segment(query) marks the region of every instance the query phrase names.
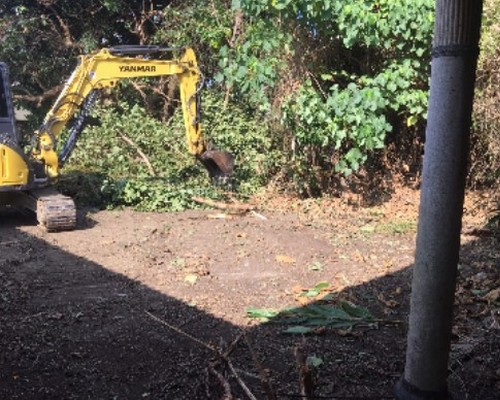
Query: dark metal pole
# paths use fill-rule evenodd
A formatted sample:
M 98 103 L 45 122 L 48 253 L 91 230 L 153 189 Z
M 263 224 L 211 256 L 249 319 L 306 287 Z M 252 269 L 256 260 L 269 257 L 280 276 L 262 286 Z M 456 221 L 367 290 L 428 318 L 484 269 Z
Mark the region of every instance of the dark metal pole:
M 448 363 L 453 314 L 454 295 L 460 244 L 460 236 L 473 95 L 478 52 L 482 6 L 482 0 L 437 0 L 432 55 L 430 93 L 418 227 L 412 287 L 410 316 L 405 369 L 403 376 L 396 386 L 396 398 L 400 400 L 446 399 L 450 398 L 447 385 Z

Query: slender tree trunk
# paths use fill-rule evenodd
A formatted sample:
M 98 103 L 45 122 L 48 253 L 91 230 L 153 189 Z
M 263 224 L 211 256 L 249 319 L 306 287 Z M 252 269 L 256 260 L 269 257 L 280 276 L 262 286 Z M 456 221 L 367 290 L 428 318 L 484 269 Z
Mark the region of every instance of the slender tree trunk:
M 411 307 L 405 369 L 403 377 L 396 386 L 396 398 L 401 400 L 418 399 L 450 399 L 447 384 L 447 371 L 453 315 L 453 308 L 460 243 L 460 237 L 469 136 L 476 65 L 477 61 L 482 4 L 482 0 L 437 0 L 431 70 L 430 94 L 424 158 L 423 176 L 411 300 Z

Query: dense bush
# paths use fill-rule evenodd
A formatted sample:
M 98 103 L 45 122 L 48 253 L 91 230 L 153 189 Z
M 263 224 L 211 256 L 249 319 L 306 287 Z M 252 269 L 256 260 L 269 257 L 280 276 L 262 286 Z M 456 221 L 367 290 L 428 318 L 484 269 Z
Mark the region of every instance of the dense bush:
M 319 170 L 327 175 L 357 171 L 375 150 L 384 148 L 390 140 L 413 142 L 414 136 L 422 136 L 427 106 L 429 52 L 433 22 L 433 0 L 424 0 L 412 2 L 387 0 L 378 2 L 330 0 L 275 1 L 259 0 L 232 1 L 235 8 L 241 8 L 247 14 L 249 27 L 235 47 L 222 47 L 220 81 L 230 87 L 234 96 L 256 102 L 260 109 L 267 109 L 274 120 L 280 120 L 282 132 L 289 137 L 289 155 L 296 161 L 290 164 L 303 179 L 316 179 Z M 301 173 L 311 164 L 313 174 L 309 178 Z M 268 47 L 261 45 L 266 37 L 274 38 L 267 41 Z
M 206 171 L 187 151 L 184 127 L 180 108 L 167 125 L 148 115 L 142 106 L 121 102 L 116 105 L 97 107 L 95 114 L 101 124 L 85 130 L 67 166 L 66 175 L 62 182 L 66 192 L 81 192 L 77 186 L 88 188 L 89 184 L 99 184 L 92 201 L 110 206 L 126 205 L 145 210 L 179 210 L 195 206 L 192 196 L 220 197 L 223 190 L 212 186 Z M 210 142 L 217 148 L 231 150 L 235 157 L 236 164 L 235 177 L 241 195 L 249 194 L 262 186 L 279 160 L 279 152 L 273 149 L 271 136 L 265 125 L 259 125 L 248 111 L 233 104 L 224 109 L 221 97 L 206 90 L 204 98 L 204 111 L 203 127 Z M 79 179 L 71 179 L 76 173 Z
M 500 74 L 500 48 L 497 43 L 500 32 L 500 4 L 493 0 L 486 0 L 485 5 L 485 17 L 483 21 L 483 27 L 481 45 L 481 52 L 478 66 L 474 107 L 473 118 L 473 128 L 469 180 L 469 184 L 474 187 L 496 187 L 497 205 L 500 200 L 499 196 L 500 166 L 500 111 L 499 107 L 500 101 L 500 93 L 498 89 Z

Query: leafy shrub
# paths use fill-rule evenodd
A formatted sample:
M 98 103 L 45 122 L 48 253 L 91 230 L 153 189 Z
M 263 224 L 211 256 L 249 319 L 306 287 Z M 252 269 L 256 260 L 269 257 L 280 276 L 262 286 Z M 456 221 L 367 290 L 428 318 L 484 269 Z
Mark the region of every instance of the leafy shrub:
M 101 199 L 105 206 L 132 206 L 144 210 L 179 210 L 196 207 L 193 196 L 220 198 L 223 192 L 212 186 L 204 169 L 187 151 L 185 140 L 185 131 L 180 110 L 176 113 L 167 125 L 149 116 L 141 106 L 121 102 L 116 105 L 101 105 L 96 109 L 95 115 L 100 121 L 100 125 L 86 128 L 67 166 L 66 176 L 89 176 L 88 180 L 64 178 L 65 192 L 71 192 L 78 196 L 79 189 L 74 186 L 79 184 L 88 190 L 88 185 L 96 182 L 95 175 L 100 177 L 99 195 L 93 199 Z M 205 110 L 203 124 L 208 137 L 217 148 L 229 150 L 235 155 L 236 163 L 235 179 L 239 184 L 240 194 L 251 193 L 264 184 L 271 170 L 279 157 L 272 149 L 272 141 L 266 126 L 256 124 L 255 120 L 247 110 L 231 105 L 224 109 L 221 98 L 206 91 L 204 98 Z
M 242 94 L 259 103 L 261 109 L 272 110 L 271 118 L 281 122 L 282 129 L 290 138 L 290 155 L 299 175 L 306 165 L 310 165 L 311 177 L 319 182 L 317 167 L 326 175 L 340 172 L 347 175 L 359 169 L 374 151 L 385 147 L 394 137 L 407 135 L 409 143 L 419 130 L 423 130 L 427 110 L 428 65 L 433 23 L 434 0 L 421 0 L 413 2 L 386 0 L 371 2 L 360 0 L 233 0 L 233 8 L 240 8 L 246 13 L 250 27 L 239 45 L 221 53 L 222 80 L 237 95 Z M 261 38 L 274 37 L 266 49 L 261 42 Z M 277 103 L 281 108 L 270 108 Z M 280 92 L 274 89 L 284 87 Z
M 209 2 L 201 2 L 197 0 L 184 0 L 180 2 L 172 2 L 161 11 L 162 18 L 156 25 L 157 30 L 154 36 L 154 43 L 164 43 L 172 47 L 188 46 L 193 47 L 204 73 L 210 80 L 215 72 L 216 74 L 218 59 L 215 54 L 226 44 L 231 34 L 232 14 L 231 8 L 225 0 L 213 0 Z
M 219 71 L 214 77 L 216 82 L 225 84 L 227 92 L 232 94 L 234 98 L 241 102 L 250 104 L 260 112 L 270 112 L 274 90 L 278 82 L 281 69 L 287 65 L 282 60 L 289 51 L 290 35 L 284 32 L 271 21 L 264 19 L 258 19 L 246 27 L 245 40 L 237 43 L 233 48 L 228 45 L 222 46 L 219 52 Z
M 399 113 L 401 117 L 405 117 L 407 126 L 413 125 L 425 115 L 427 100 L 427 91 L 418 89 L 409 90 L 414 80 L 418 78 L 410 60 L 406 60 L 400 65 L 391 66 L 374 77 L 365 76 L 358 78 L 357 83 L 351 82 L 344 88 L 334 82 L 326 95 L 318 91 L 311 81 L 307 81 L 299 90 L 298 94 L 290 98 L 285 104 L 282 116 L 282 123 L 294 132 L 296 140 L 299 146 L 315 145 L 342 154 L 335 166 L 335 171 L 348 175 L 359 168 L 366 161 L 368 152 L 385 147 L 386 133 L 392 131 L 392 127 L 387 118 L 389 112 Z

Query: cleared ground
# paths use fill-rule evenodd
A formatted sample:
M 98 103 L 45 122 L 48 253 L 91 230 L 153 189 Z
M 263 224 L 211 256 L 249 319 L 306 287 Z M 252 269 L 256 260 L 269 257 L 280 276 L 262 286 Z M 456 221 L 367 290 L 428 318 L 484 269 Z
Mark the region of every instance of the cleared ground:
M 0 210 L 0 399 L 161 399 L 300 398 L 301 391 L 312 390 L 317 398 L 392 398 L 392 387 L 403 371 L 406 329 L 419 193 L 405 188 L 380 206 L 368 208 L 357 207 L 357 198 L 316 201 L 296 201 L 286 198 L 274 198 L 259 202 L 254 211 L 239 215 L 222 215 L 216 209 L 164 214 L 112 211 L 82 212 L 78 231 L 47 234 L 34 225 L 33 218 L 10 210 Z M 481 229 L 484 220 L 474 215 L 472 199 L 465 221 L 450 369 L 450 386 L 457 399 L 497 399 L 500 388 L 500 346 L 499 303 L 494 292 L 500 287 L 498 239 Z M 371 316 L 339 326 L 320 318 L 311 334 L 283 334 L 284 330 L 313 323 L 314 306 L 342 309 L 347 303 L 368 310 Z M 303 320 L 290 325 L 274 319 L 267 323 L 247 316 L 250 307 L 259 315 L 295 306 Z

